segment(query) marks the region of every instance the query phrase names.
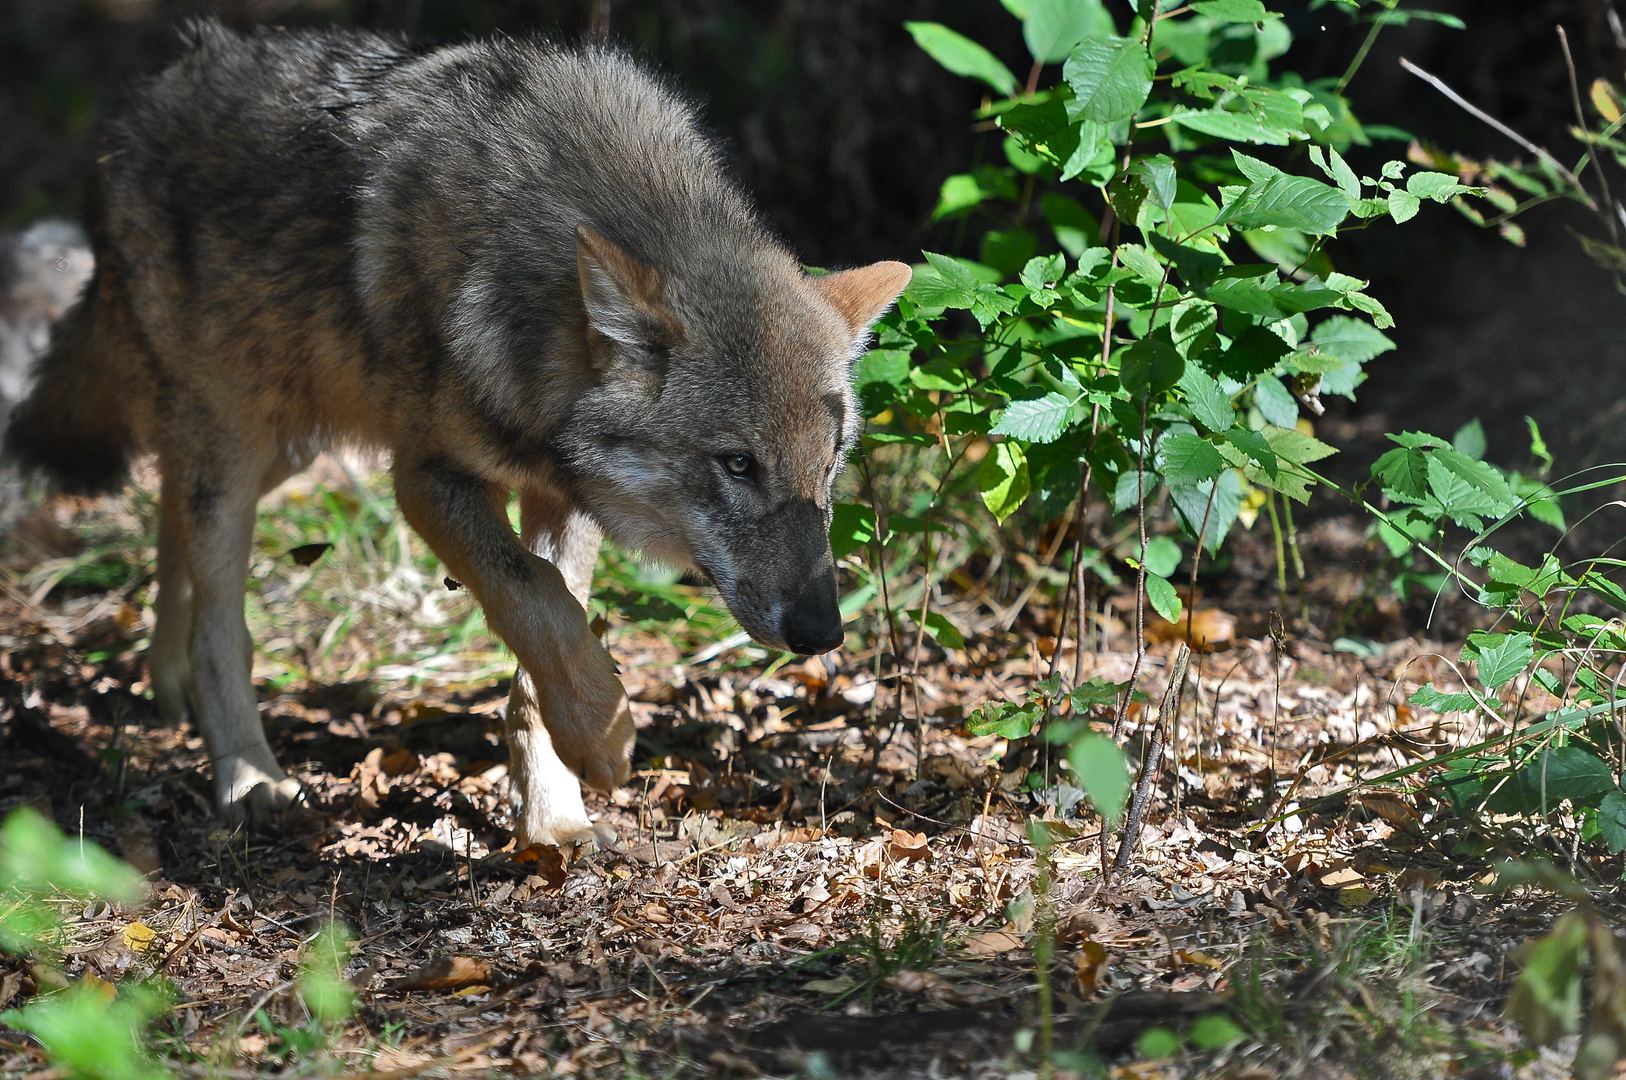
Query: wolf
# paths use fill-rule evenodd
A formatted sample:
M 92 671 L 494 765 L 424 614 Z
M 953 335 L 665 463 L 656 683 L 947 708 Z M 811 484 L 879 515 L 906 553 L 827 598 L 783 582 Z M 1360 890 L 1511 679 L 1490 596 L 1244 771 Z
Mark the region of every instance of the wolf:
M 165 722 L 194 721 L 208 744 L 218 809 L 231 821 L 276 822 L 302 795 L 272 755 L 257 715 L 243 602 L 257 500 L 328 446 L 386 448 L 399 508 L 518 657 L 506 718 L 519 845 L 611 841 L 586 818 L 580 782 L 607 790 L 626 781 L 635 732 L 615 666 L 583 612 L 601 538 L 705 575 L 757 642 L 800 653 L 824 653 L 843 640 L 829 530 L 832 484 L 860 428 L 849 372 L 877 320 L 909 282 L 910 268 L 896 261 L 813 275 L 771 234 L 684 97 L 615 47 L 503 39 L 419 49 L 404 39 L 355 31 L 230 31 L 212 20 L 188 24 L 182 58 L 139 86 L 104 121 L 89 216 L 97 273 L 57 330 L 7 431 L 5 453 L 71 492 L 118 490 L 133 456 L 153 454 L 161 474 L 154 630 L 146 657 L 157 710 Z M 505 510 L 518 492 L 518 535 Z

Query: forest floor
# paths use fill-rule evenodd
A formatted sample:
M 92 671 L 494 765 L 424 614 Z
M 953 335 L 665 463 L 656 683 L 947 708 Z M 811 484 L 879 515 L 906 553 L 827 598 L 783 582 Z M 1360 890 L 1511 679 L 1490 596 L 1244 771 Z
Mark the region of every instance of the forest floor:
M 1486 892 L 1496 863 L 1545 842 L 1516 826 L 1469 829 L 1409 778 L 1381 778 L 1443 751 L 1498 735 L 1462 715 L 1435 716 L 1405 703 L 1422 681 L 1451 685 L 1458 646 L 1407 633 L 1407 612 L 1377 589 L 1352 621 L 1365 538 L 1336 519 L 1305 532 L 1308 574 L 1278 635 L 1269 545 L 1241 537 L 1229 570 L 1204 587 L 1215 647 L 1196 656 L 1168 770 L 1127 870 L 1104 878 L 1100 820 L 1060 778 L 1048 746 L 971 735 L 965 720 L 984 701 L 1015 699 L 1052 665 L 1051 611 L 959 595 L 965 649 L 926 648 L 915 680 L 880 671 L 872 648 L 799 661 L 745 646 L 717 649 L 618 615 L 605 626 L 640 728 L 631 784 L 588 805 L 620 838 L 610 850 L 513 850 L 500 717 L 509 690 L 502 657 L 426 570 L 369 571 L 262 526 L 250 607 L 263 722 L 281 761 L 305 783 L 313 809 L 273 836 L 224 831 L 213 815 L 201 738 L 159 725 L 144 685 L 151 499 L 33 505 L 10 528 L 0 614 L 0 816 L 25 805 L 131 862 L 151 883 L 145 902 L 69 910 L 62 965 L 69 979 L 166 979 L 170 1004 L 156 1024 L 158 1052 L 183 1076 L 485 1076 L 1037 1076 L 1047 1041 L 1062 1075 L 1133 1077 L 1527 1077 L 1564 1076 L 1573 1045 L 1534 1052 L 1501 1015 L 1522 942 L 1546 929 L 1564 905 L 1545 892 Z M 352 1018 L 326 1031 L 309 1019 L 295 983 L 312 935 L 330 920 L 348 924 L 357 940 L 346 974 L 359 993 Z M 1064 636 L 1060 670 L 1120 681 L 1134 664 L 1125 625 L 1106 611 L 1082 659 Z M 1153 642 L 1124 735 L 1134 758 L 1147 740 L 1175 641 Z M 35 1042 L 0 1025 L 0 1076 L 56 1076 Z M 0 957 L 0 1011 L 47 989 L 39 967 Z M 1310 628 L 1348 621 L 1336 649 Z M 1038 819 L 1055 843 L 1038 853 L 1027 826 Z

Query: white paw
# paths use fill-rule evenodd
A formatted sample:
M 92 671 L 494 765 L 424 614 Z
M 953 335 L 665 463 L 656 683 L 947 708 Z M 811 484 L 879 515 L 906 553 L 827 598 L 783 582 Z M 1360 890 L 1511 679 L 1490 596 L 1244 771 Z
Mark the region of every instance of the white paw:
M 304 789 L 297 780 L 286 776 L 274 763 L 270 767 L 256 766 L 239 758 L 216 763 L 216 796 L 221 817 L 230 824 L 246 824 L 255 829 L 274 827 L 282 823 L 290 811 L 300 810 L 307 807 Z

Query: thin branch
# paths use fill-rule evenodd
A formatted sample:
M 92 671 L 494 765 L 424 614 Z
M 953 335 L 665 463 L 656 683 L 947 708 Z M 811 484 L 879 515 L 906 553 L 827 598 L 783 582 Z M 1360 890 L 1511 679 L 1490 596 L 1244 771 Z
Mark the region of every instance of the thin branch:
M 1151 742 L 1142 766 L 1125 824 L 1123 835 L 1113 866 L 1113 873 L 1123 872 L 1138 841 L 1144 815 L 1162 758 L 1164 724 L 1176 724 L 1191 651 L 1183 643 L 1177 651 L 1157 719 L 1152 729 Z
M 1602 198 L 1606 211 L 1602 216 L 1610 235 L 1611 242 L 1619 242 L 1615 216 L 1615 207 L 1608 181 L 1595 152 L 1594 139 L 1588 127 L 1579 91 L 1576 69 L 1565 30 L 1561 25 L 1556 28 L 1566 64 L 1573 105 L 1577 121 L 1577 130 L 1585 136 L 1587 159 L 1597 177 Z
M 1470 114 L 1546 162 L 1575 188 L 1586 205 L 1596 213 L 1600 209 L 1575 174 L 1559 162 L 1547 151 L 1465 99 L 1441 79 L 1402 57 L 1399 62 L 1404 69 L 1432 85 L 1448 99 Z

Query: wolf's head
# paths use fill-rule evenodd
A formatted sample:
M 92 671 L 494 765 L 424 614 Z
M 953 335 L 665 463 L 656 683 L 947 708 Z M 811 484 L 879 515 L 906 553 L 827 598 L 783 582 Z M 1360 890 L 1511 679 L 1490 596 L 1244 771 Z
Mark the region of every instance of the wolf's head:
M 808 654 L 826 652 L 842 643 L 834 563 L 828 538 L 832 485 L 861 426 L 849 374 L 874 322 L 909 282 L 909 267 L 892 261 L 823 276 L 807 276 L 783 249 L 763 244 L 732 258 L 694 256 L 692 270 L 657 269 L 633 258 L 588 226 L 578 229 L 578 260 L 592 380 L 567 426 L 578 497 L 616 540 L 661 560 L 698 569 L 716 584 L 739 623 L 762 644 Z

